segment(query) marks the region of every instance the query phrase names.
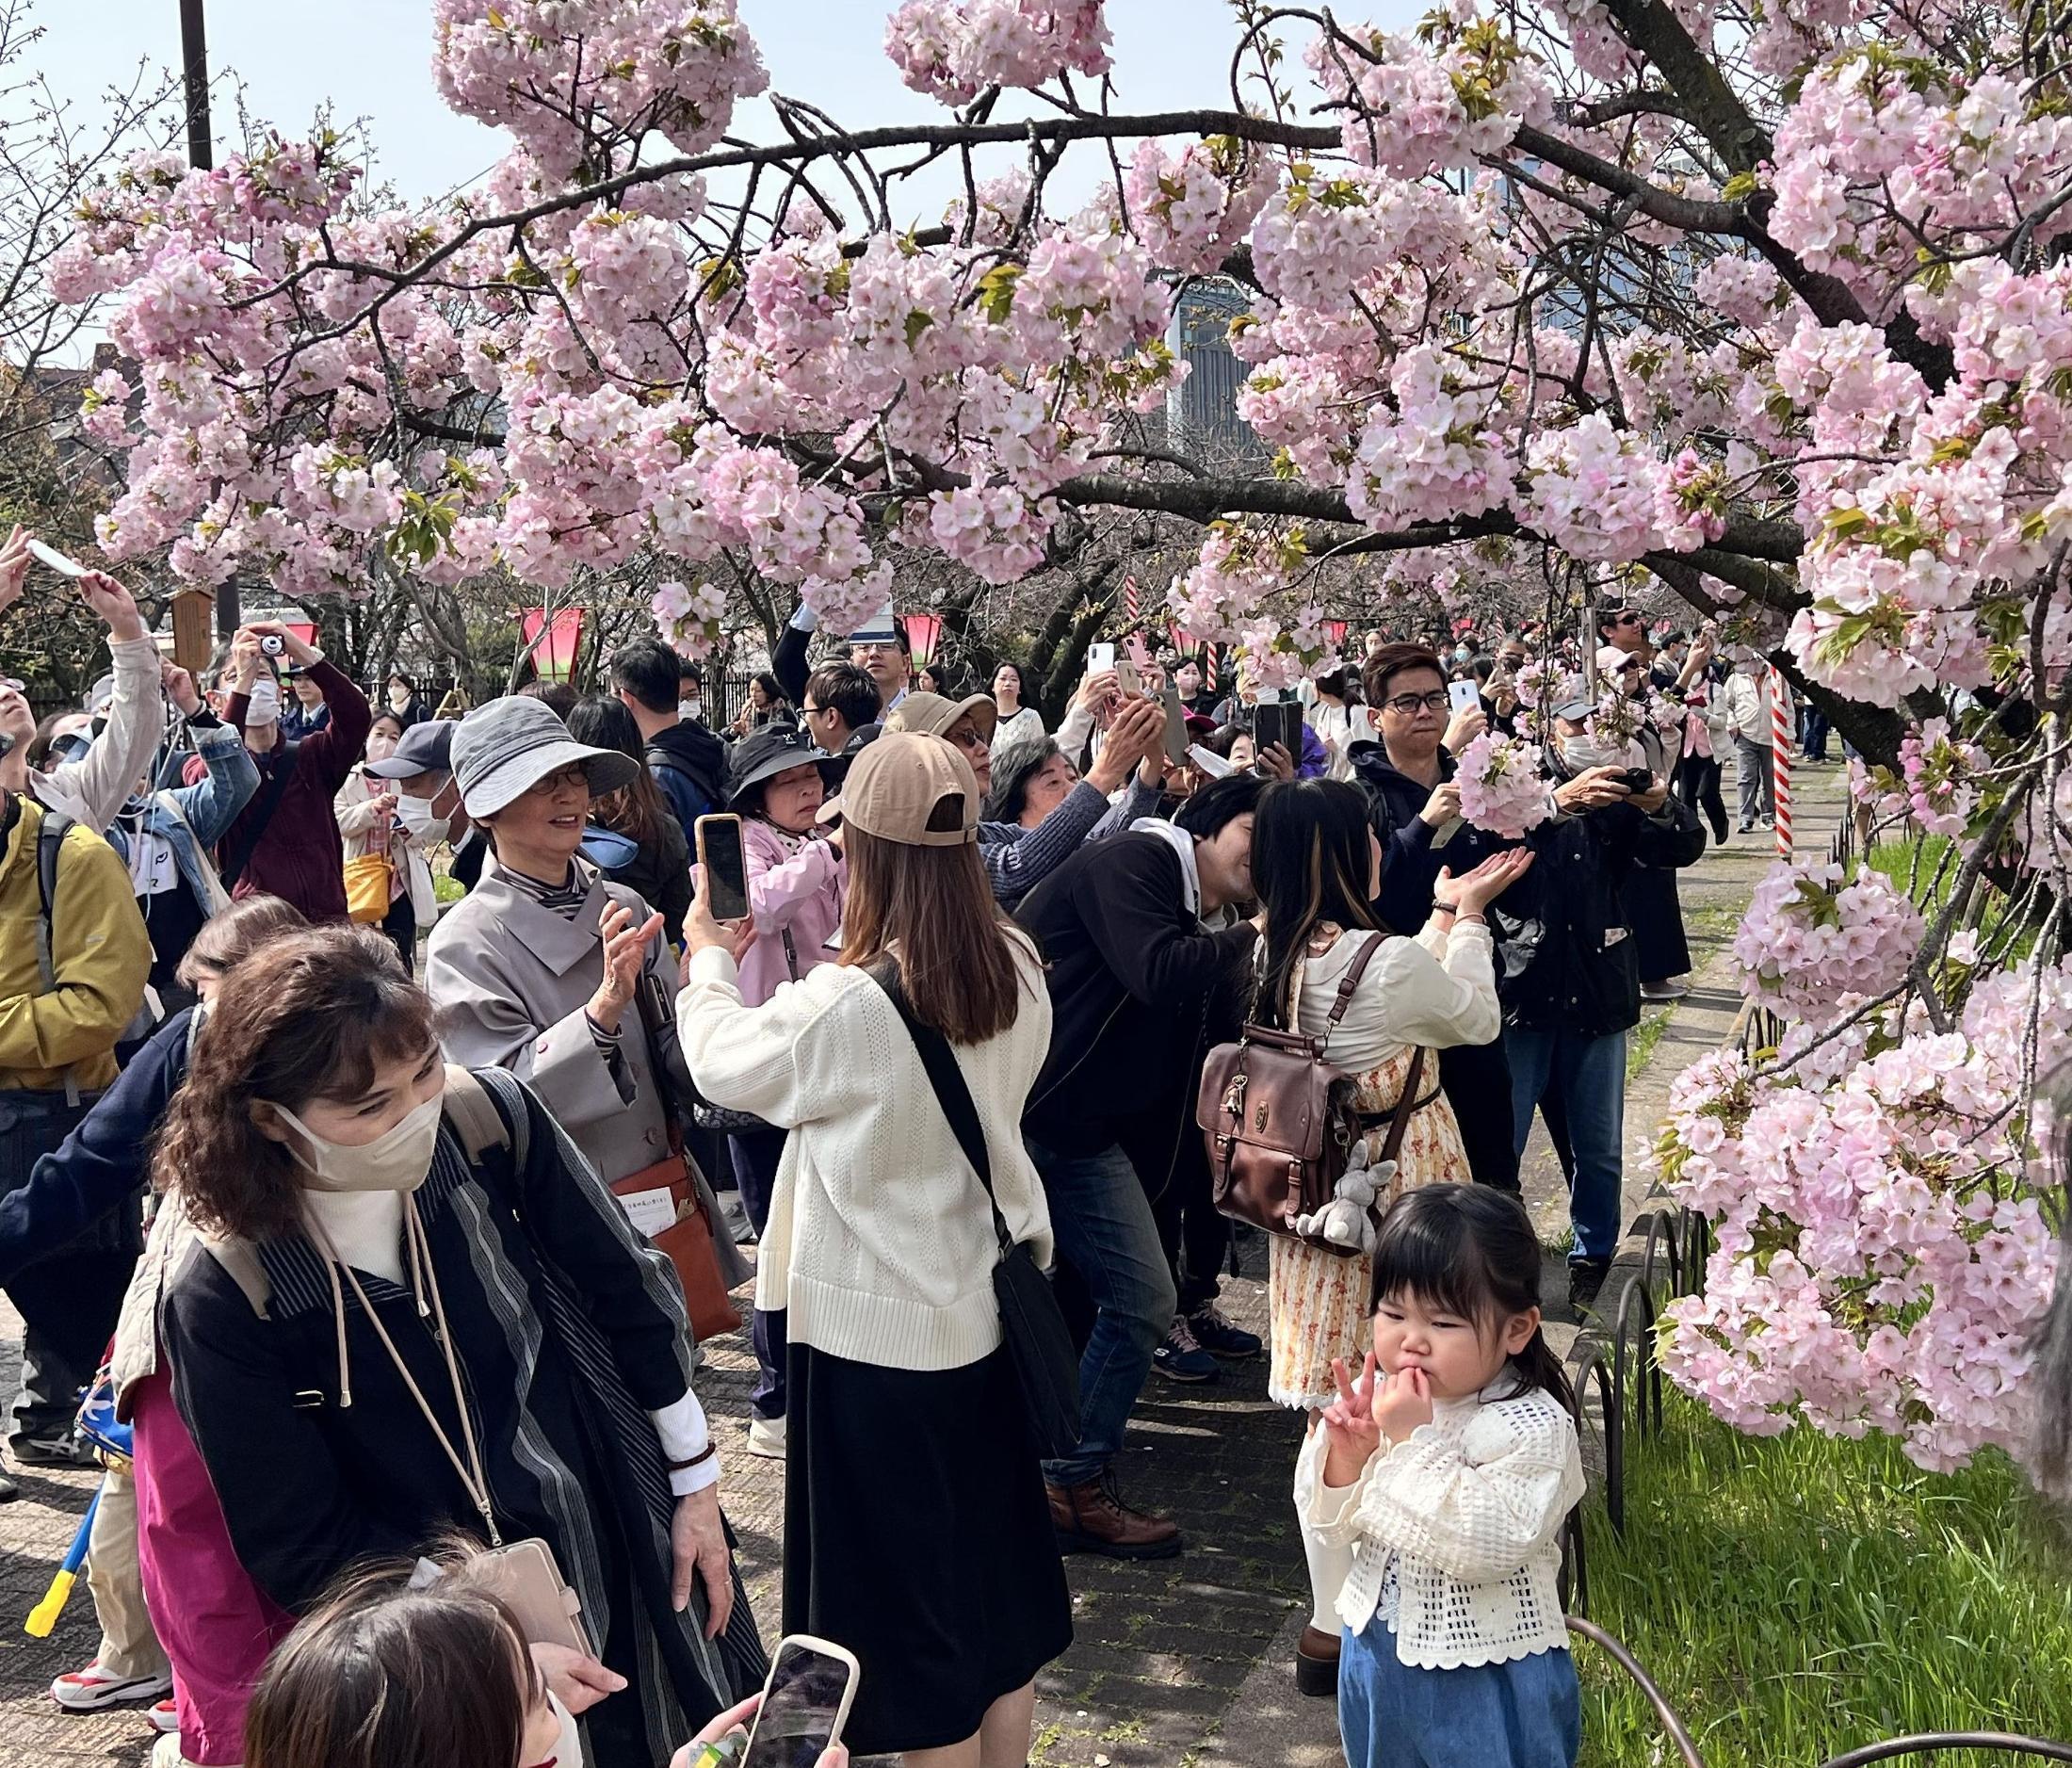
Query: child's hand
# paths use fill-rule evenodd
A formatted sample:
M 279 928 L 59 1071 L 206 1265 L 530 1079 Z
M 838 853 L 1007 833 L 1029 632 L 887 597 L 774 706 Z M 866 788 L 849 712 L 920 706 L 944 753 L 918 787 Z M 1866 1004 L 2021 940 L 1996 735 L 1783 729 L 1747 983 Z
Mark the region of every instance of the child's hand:
M 1339 1396 L 1321 1414 L 1327 1443 L 1324 1484 L 1339 1487 L 1352 1484 L 1380 1445 L 1381 1432 L 1375 1417 L 1376 1367 L 1372 1352 L 1368 1353 L 1359 1380 L 1352 1382 L 1344 1359 L 1334 1358 L 1332 1367 Z
M 1386 1378 L 1372 1394 L 1372 1417 L 1375 1430 L 1393 1443 L 1404 1440 L 1419 1426 L 1433 1421 L 1433 1413 L 1428 1378 L 1420 1368 L 1410 1366 Z

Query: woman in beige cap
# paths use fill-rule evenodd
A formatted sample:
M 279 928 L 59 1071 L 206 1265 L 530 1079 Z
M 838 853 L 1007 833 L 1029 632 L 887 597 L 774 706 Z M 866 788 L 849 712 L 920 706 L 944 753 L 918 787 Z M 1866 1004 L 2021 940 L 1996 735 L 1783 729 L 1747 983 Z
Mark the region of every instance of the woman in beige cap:
M 1024 1402 L 1004 1339 L 993 1279 L 1000 1231 L 1047 1265 L 1052 1242 L 1044 1193 L 1019 1134 L 1024 1105 L 1049 1046 L 1050 1009 L 1035 949 L 998 911 L 978 849 L 979 782 L 962 754 L 938 736 L 892 731 L 857 756 L 838 802 L 849 872 L 842 954 L 753 1009 L 742 1004 L 736 961 L 753 933 L 712 921 L 702 892 L 687 922 L 686 982 L 676 1008 L 686 1056 L 705 1097 L 789 1129 L 758 1263 L 756 1306 L 788 1311 L 788 1440 L 783 1630 L 831 1638 L 856 1652 L 864 1670 L 844 1740 L 856 1757 L 902 1752 L 910 1768 L 1020 1768 L 1030 1745 L 1034 1674 L 1070 1643 L 1070 1608 Z M 987 1183 L 965 1157 L 915 1037 L 946 1046 L 982 1131 Z M 887 988 L 898 990 L 920 1030 L 911 1033 Z

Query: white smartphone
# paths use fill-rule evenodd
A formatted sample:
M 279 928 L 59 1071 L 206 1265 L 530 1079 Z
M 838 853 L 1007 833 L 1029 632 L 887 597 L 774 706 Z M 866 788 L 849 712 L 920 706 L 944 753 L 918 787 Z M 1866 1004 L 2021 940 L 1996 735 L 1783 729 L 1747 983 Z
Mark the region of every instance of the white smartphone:
M 750 1739 L 737 1768 L 816 1768 L 825 1751 L 839 1741 L 854 1695 L 861 1669 L 854 1655 L 840 1646 L 806 1634 L 791 1634 L 779 1641 Z
M 81 578 L 89 574 L 89 568 L 80 564 L 39 540 L 31 538 L 27 541 L 26 547 L 31 557 L 50 569 L 69 578 Z
M 1472 679 L 1452 681 L 1449 687 L 1449 698 L 1451 711 L 1456 714 L 1474 709 L 1480 706 L 1481 702 L 1479 684 Z
M 1093 674 L 1113 670 L 1116 666 L 1116 645 L 1111 642 L 1096 642 L 1090 645 L 1087 654 L 1087 673 Z

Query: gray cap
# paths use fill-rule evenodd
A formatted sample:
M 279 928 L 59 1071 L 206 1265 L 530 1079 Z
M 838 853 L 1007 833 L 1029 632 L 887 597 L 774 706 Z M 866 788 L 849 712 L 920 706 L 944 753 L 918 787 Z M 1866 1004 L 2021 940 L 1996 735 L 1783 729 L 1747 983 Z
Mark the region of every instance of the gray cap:
M 1595 703 L 1585 697 L 1577 697 L 1552 708 L 1551 713 L 1554 718 L 1578 722 L 1588 718 L 1595 708 Z
M 114 696 L 116 685 L 114 673 L 110 673 L 97 679 L 84 697 L 84 709 L 89 713 L 98 714 L 107 712 Z
M 478 819 L 494 815 L 542 780 L 571 766 L 582 765 L 593 798 L 624 787 L 639 776 L 641 763 L 619 752 L 576 743 L 560 718 L 542 702 L 524 695 L 492 700 L 465 715 L 450 737 L 450 763 L 468 816 Z
M 452 720 L 422 721 L 403 732 L 392 755 L 384 760 L 365 762 L 364 771 L 371 776 L 395 780 L 407 779 L 428 771 L 451 772 L 450 748 L 457 722 Z

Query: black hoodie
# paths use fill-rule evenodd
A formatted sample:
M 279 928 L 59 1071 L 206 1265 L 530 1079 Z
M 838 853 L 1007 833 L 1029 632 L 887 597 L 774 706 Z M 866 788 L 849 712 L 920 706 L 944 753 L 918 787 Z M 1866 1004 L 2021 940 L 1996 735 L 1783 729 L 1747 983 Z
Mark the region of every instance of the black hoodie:
M 724 808 L 729 751 L 720 738 L 695 722 L 682 721 L 650 737 L 645 746 L 647 763 L 688 839 L 694 839 L 694 824 L 697 818 Z

